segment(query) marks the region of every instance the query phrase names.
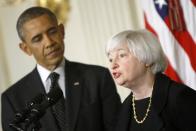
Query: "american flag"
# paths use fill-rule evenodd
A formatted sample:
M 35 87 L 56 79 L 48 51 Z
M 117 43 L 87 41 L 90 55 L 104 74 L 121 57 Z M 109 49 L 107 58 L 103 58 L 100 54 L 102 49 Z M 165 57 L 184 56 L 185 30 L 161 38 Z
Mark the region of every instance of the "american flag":
M 156 35 L 159 39 L 162 47 L 168 59 L 169 64 L 167 69 L 165 73 L 172 79 L 185 84 L 196 90 L 196 0 L 140 0 L 141 5 L 144 13 L 145 27 Z

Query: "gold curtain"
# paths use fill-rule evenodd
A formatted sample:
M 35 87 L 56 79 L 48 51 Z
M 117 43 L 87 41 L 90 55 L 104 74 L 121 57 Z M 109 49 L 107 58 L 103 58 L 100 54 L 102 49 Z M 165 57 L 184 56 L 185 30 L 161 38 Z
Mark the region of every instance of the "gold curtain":
M 59 21 L 60 22 L 66 24 L 68 20 L 70 9 L 70 5 L 69 0 L 37 0 L 37 4 L 40 6 L 49 8 L 49 9 L 55 13 Z

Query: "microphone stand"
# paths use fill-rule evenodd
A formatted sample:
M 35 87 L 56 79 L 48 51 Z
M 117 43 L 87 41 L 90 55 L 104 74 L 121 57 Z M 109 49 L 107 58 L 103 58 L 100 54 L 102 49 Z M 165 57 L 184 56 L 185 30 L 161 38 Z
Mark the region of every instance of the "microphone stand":
M 41 125 L 40 121 L 36 121 L 38 122 L 35 122 L 33 127 L 32 127 L 31 131 L 39 131 L 39 128 L 40 130 L 42 126 Z

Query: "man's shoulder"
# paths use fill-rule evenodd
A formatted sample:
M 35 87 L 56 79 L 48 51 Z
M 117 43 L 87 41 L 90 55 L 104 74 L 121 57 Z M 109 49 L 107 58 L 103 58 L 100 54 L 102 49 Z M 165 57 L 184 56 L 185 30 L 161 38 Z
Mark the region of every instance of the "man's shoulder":
M 31 72 L 27 74 L 14 83 L 5 90 L 2 94 L 8 94 L 12 93 L 10 94 L 18 92 L 19 90 L 23 90 L 21 89 L 26 87 L 24 86 L 30 81 L 31 81 L 32 72 Z
M 104 71 L 109 70 L 105 67 L 100 65 L 91 64 L 81 63 L 82 62 L 69 61 L 69 65 L 71 65 L 68 67 L 73 68 L 85 71 L 91 71 L 89 70 L 96 71 Z

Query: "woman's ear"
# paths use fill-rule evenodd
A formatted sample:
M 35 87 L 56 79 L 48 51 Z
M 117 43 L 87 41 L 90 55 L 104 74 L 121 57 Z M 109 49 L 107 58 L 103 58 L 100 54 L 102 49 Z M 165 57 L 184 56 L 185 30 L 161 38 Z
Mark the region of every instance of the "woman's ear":
M 25 53 L 30 56 L 32 55 L 32 53 L 28 45 L 26 44 L 28 43 L 21 42 L 23 43 L 19 43 L 19 48 Z
M 150 65 L 149 64 L 145 64 L 145 66 L 147 69 Z
M 153 65 L 153 63 L 149 64 L 145 64 L 145 66 L 146 68 L 154 66 Z

